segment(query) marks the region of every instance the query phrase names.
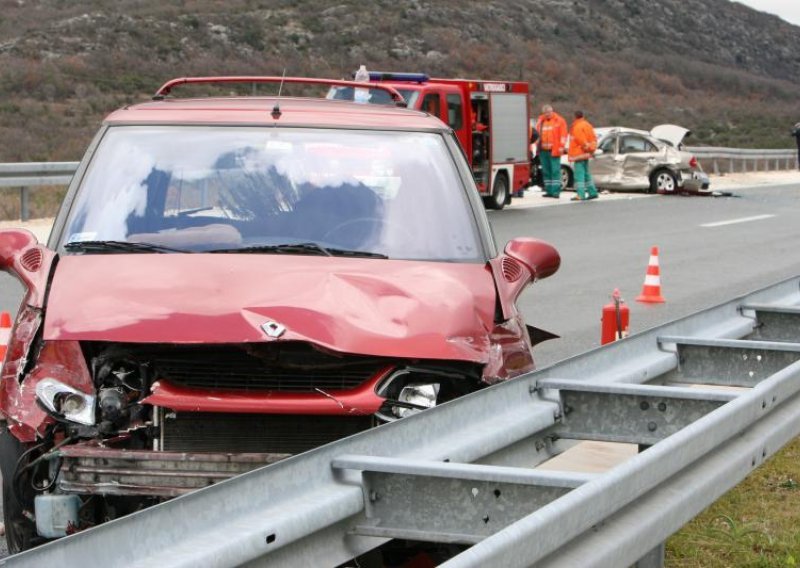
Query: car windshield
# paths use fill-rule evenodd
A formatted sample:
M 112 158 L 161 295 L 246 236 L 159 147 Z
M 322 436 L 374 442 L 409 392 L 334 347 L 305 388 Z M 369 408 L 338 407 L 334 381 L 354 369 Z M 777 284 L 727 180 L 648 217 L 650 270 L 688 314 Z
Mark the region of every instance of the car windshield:
M 454 161 L 442 135 L 435 133 L 283 128 L 188 126 L 112 126 L 107 130 L 94 155 L 68 215 L 59 245 L 63 249 L 78 253 L 187 252 L 247 252 L 331 255 L 360 253 L 364 257 L 425 260 L 478 261 L 484 257 L 475 218 Z M 146 246 L 121 246 L 127 243 L 140 243 Z

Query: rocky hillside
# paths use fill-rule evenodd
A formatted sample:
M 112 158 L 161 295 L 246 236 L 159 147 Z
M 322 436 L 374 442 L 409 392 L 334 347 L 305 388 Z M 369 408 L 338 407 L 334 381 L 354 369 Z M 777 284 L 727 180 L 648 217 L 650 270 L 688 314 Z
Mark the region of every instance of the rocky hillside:
M 372 69 L 419 70 L 435 75 L 528 80 L 535 95 L 535 105 L 550 101 L 565 114 L 580 106 L 596 125 L 622 124 L 642 128 L 669 121 L 694 129 L 694 143 L 748 147 L 790 147 L 789 127 L 800 119 L 797 93 L 800 86 L 800 28 L 726 0 L 395 0 L 357 2 L 350 0 L 178 0 L 171 2 L 143 0 L 0 0 L 0 161 L 78 160 L 104 114 L 123 104 L 144 99 L 168 78 L 190 74 L 281 74 L 344 77 L 362 62 Z

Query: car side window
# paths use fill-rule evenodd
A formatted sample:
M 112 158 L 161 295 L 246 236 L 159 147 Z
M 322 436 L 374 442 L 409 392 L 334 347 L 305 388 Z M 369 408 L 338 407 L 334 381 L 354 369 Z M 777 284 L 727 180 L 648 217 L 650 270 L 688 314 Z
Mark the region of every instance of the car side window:
M 621 139 L 620 150 L 620 154 L 637 153 L 652 152 L 656 151 L 655 146 L 642 137 L 636 136 L 625 136 Z
M 609 153 L 613 153 L 615 148 L 615 144 L 617 137 L 615 136 L 609 136 L 604 139 L 601 143 L 599 147 L 600 150 L 607 154 Z
M 455 130 L 461 129 L 463 125 L 463 118 L 462 99 L 459 94 L 447 94 L 446 98 L 447 102 L 448 118 L 448 125 Z

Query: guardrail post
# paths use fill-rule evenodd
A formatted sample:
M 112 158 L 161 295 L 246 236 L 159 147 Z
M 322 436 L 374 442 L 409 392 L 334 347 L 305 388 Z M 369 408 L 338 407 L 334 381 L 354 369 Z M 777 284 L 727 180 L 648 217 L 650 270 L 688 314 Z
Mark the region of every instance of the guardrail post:
M 638 561 L 636 563 L 633 568 L 663 568 L 664 564 L 665 550 L 665 545 L 662 543 Z
M 29 220 L 29 187 L 20 187 L 20 220 L 24 222 Z
M 715 157 L 713 160 L 713 171 L 715 175 L 719 175 L 720 172 L 719 171 L 717 160 Z

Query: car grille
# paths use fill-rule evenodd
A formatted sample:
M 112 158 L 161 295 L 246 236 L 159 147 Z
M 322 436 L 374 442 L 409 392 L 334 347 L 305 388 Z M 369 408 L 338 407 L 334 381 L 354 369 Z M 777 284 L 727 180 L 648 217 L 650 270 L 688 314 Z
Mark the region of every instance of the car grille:
M 212 345 L 165 345 L 131 344 L 122 346 L 127 357 L 147 364 L 152 371 L 153 379 L 164 379 L 178 385 L 193 388 L 235 390 L 249 392 L 273 391 L 290 392 L 312 392 L 316 390 L 345 390 L 355 388 L 376 375 L 390 363 L 387 359 L 350 355 L 341 355 L 323 352 L 306 343 L 286 342 Z M 95 345 L 90 348 L 96 352 L 99 346 Z
M 245 452 L 285 454 L 297 454 L 370 428 L 373 422 L 372 416 L 353 416 L 280 415 L 210 413 L 169 413 L 163 423 L 163 449 L 167 451 L 240 453 Z

